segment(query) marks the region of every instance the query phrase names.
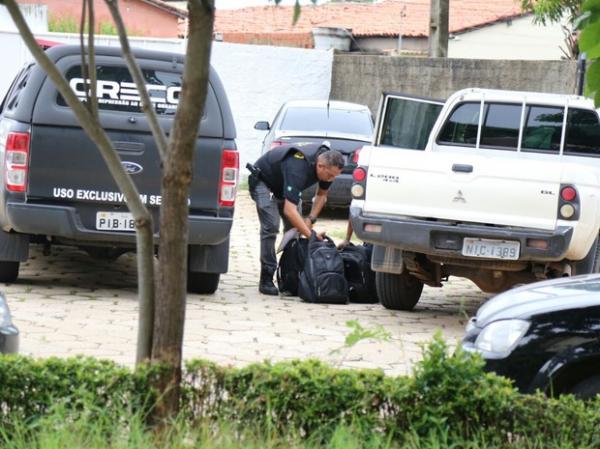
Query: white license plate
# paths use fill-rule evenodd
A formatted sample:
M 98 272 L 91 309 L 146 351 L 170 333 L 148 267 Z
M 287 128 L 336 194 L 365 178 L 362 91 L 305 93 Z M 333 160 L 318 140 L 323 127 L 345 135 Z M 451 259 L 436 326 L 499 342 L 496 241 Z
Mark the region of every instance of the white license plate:
M 493 240 L 473 238 L 464 238 L 463 242 L 462 255 L 473 257 L 490 258 L 496 259 L 515 260 L 519 259 L 520 242 L 516 241 Z
M 97 212 L 96 217 L 96 230 L 125 231 L 135 231 L 135 221 L 130 213 L 124 212 Z

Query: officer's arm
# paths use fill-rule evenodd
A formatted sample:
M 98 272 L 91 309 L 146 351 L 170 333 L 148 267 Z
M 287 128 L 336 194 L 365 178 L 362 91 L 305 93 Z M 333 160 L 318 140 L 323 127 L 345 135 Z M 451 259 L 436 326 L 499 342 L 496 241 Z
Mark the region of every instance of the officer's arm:
M 284 214 L 291 224 L 293 226 L 303 235 L 308 238 L 311 236 L 311 230 L 309 226 L 305 223 L 302 217 L 298 211 L 298 206 L 290 201 L 286 199 L 284 203 Z
M 315 218 L 317 218 L 324 207 L 327 201 L 327 190 L 319 187 L 317 194 L 313 199 L 311 210 L 309 216 Z

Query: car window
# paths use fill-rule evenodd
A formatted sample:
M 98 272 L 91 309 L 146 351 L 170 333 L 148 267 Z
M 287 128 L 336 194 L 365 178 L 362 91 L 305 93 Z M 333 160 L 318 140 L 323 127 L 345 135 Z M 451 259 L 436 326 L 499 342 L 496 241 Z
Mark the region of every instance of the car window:
M 137 89 L 127 68 L 123 66 L 113 66 L 97 65 L 97 86 L 98 108 L 102 110 L 121 111 L 125 112 L 142 113 L 141 104 Z M 142 69 L 147 88 L 156 113 L 163 115 L 174 115 L 178 105 L 181 88 L 181 74 L 179 73 L 146 69 Z M 65 75 L 71 87 L 82 101 L 85 101 L 85 84 L 81 72 L 81 66 L 77 65 L 70 68 Z M 58 93 L 57 102 L 60 106 L 67 106 L 63 97 Z
M 480 146 L 504 149 L 517 149 L 521 116 L 522 106 L 517 104 L 498 104 L 493 103 L 486 104 L 480 142 Z
M 14 109 L 18 106 L 21 92 L 22 92 L 27 84 L 33 63 L 20 71 L 13 81 L 5 97 L 0 106 L 0 112 L 10 111 Z
M 480 109 L 480 102 L 468 102 L 457 105 L 444 125 L 439 135 L 438 140 L 439 143 L 454 144 L 458 144 L 466 146 L 475 146 L 476 144 Z
M 442 108 L 441 104 L 428 102 L 416 99 L 404 98 L 388 97 L 386 106 L 384 119 L 381 128 L 381 134 L 379 144 L 403 148 L 416 149 L 422 150 L 426 146 L 430 133 L 437 118 Z
M 541 106 L 535 106 L 531 105 L 527 109 L 525 124 L 522 141 L 522 151 L 530 152 L 534 151 L 549 152 L 558 154 L 560 150 L 564 109 L 559 107 Z
M 330 108 L 310 107 L 290 107 L 286 111 L 279 129 L 287 131 L 304 131 L 311 132 L 315 131 L 336 132 L 362 135 L 371 137 L 373 129 L 371 114 L 366 110 L 346 110 Z
M 576 154 L 588 156 L 600 156 L 600 127 L 598 115 L 595 111 L 569 108 L 567 118 L 567 130 L 564 154 Z

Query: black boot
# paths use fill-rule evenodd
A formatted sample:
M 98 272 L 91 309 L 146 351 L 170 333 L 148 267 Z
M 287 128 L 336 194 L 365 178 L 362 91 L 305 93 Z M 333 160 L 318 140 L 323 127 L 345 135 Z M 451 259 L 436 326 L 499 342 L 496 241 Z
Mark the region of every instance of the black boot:
M 266 295 L 276 296 L 278 295 L 278 291 L 277 287 L 273 284 L 273 273 L 269 270 L 262 269 L 261 272 L 259 287 L 259 292 Z

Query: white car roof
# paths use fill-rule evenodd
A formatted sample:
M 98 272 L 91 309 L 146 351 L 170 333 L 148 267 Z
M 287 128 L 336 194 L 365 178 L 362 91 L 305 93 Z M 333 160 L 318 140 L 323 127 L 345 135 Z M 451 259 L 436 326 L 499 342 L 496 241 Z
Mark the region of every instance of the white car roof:
M 285 103 L 285 108 L 295 107 L 302 108 L 300 107 L 313 108 L 326 108 L 328 101 L 326 100 L 292 100 Z M 349 102 L 339 101 L 335 101 L 331 100 L 333 101 L 329 101 L 329 108 L 334 109 L 349 110 L 353 110 L 360 111 L 365 110 L 369 111 L 369 108 L 365 105 L 358 104 Z
M 452 100 L 460 99 L 460 101 L 479 101 L 483 98 L 486 101 L 511 102 L 521 103 L 524 101 L 529 104 L 550 105 L 564 106 L 566 103 L 570 106 L 586 109 L 595 110 L 594 104 L 591 99 L 576 95 L 556 94 L 535 92 L 519 91 L 498 90 L 492 89 L 470 88 L 455 92 L 448 100 L 449 103 Z

